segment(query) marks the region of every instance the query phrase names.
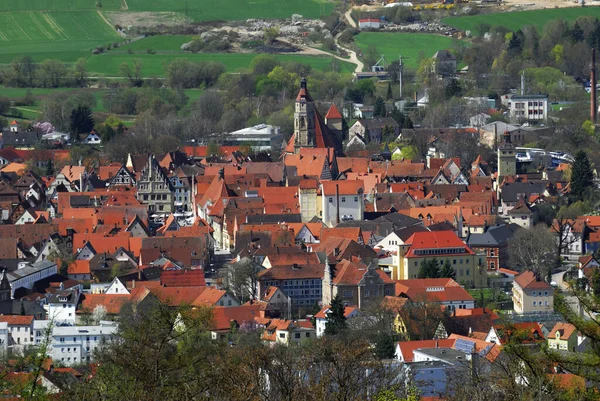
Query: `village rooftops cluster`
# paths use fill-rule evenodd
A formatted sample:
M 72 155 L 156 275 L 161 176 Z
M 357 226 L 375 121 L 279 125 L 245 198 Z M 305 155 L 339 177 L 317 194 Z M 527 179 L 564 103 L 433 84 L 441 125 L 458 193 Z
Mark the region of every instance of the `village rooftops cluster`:
M 50 319 L 58 319 L 65 333 L 85 323 L 93 330 L 106 326 L 104 333 L 110 341 L 123 305 L 161 303 L 170 307 L 212 308 L 214 317 L 210 330 L 212 339 L 229 341 L 232 327 L 250 326 L 260 331 L 262 341 L 290 345 L 323 336 L 332 305 L 340 300 L 345 306 L 344 317 L 359 324 L 365 311 L 374 306 L 391 310 L 398 359 L 417 377 L 425 373 L 427 362 L 435 362 L 437 373 L 475 357 L 492 366 L 501 353 L 507 331 L 495 311 L 475 306 L 478 299 L 470 290 L 496 286 L 511 289 L 515 313 L 525 318 L 533 314 L 552 314 L 554 289 L 539 277 L 508 260 L 507 243 L 522 230 L 531 228 L 540 205 L 553 205 L 570 191 L 568 180 L 558 170 L 542 169 L 535 173 L 519 174 L 510 132 L 498 148 L 498 172 L 481 156 L 467 161 L 434 152 L 422 160 L 402 160 L 393 149 L 374 155 L 343 155 L 345 141 L 379 141 L 382 134 L 411 135 L 388 118 L 357 122 L 347 135 L 339 109 L 332 103 L 323 118 L 303 79 L 295 104 L 294 130 L 272 161 L 255 161 L 238 146 L 221 146 L 218 156 L 206 146 L 185 146 L 170 153 L 132 155 L 119 162 L 101 160 L 99 165 L 73 164 L 63 150 L 34 151 L 13 147 L 0 148 L 0 311 L 0 344 L 14 350 L 35 344 L 35 330 L 42 330 Z M 576 259 L 600 245 L 600 222 L 591 216 L 569 220 L 568 256 Z M 573 331 L 567 326 L 546 327 L 535 321 L 522 327 L 532 344 L 554 340 L 558 348 L 573 352 Z M 454 135 L 473 135 L 471 131 L 422 130 L 432 147 Z M 58 351 L 51 355 L 66 366 L 88 361 L 92 354 L 77 354 L 68 347 L 63 357 Z M 581 276 L 586 278 L 599 263 L 582 259 Z M 29 327 L 20 337 L 8 327 Z M 423 394 L 436 395 L 440 391 L 423 387 Z

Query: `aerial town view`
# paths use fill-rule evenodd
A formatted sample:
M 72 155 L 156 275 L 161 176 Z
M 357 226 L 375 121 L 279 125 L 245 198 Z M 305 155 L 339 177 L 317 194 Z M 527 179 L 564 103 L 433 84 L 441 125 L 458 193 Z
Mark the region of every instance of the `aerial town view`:
M 106 401 L 600 401 L 600 169 L 600 0 L 0 0 L 0 400 Z

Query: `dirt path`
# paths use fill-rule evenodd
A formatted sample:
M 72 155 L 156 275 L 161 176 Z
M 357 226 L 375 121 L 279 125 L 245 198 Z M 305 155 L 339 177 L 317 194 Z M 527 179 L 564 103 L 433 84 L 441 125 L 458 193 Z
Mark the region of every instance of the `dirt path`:
M 351 15 L 353 8 L 349 8 L 344 15 L 346 19 L 350 26 L 356 28 L 357 26 L 356 22 L 354 21 Z
M 122 0 L 122 11 L 127 11 L 129 10 L 127 2 L 127 0 Z
M 285 38 L 279 37 L 277 40 L 291 45 L 302 50 L 291 54 L 303 55 L 318 56 L 326 56 L 333 57 L 341 61 L 348 62 L 356 65 L 355 72 L 359 72 L 363 70 L 364 64 L 357 58 L 356 53 L 348 49 L 343 48 L 337 44 L 337 36 L 335 40 L 338 47 L 346 51 L 350 54 L 350 58 L 344 58 L 330 53 L 322 50 L 291 42 Z
M 364 67 L 364 66 L 363 62 L 359 60 L 357 55 L 356 52 L 350 49 L 344 47 L 340 45 L 338 40 L 340 35 L 341 35 L 341 31 L 335 38 L 335 43 L 338 48 L 343 50 L 349 54 L 350 55 L 350 59 L 345 61 L 348 61 L 356 65 L 355 71 L 353 72 L 362 72 Z
M 102 13 L 100 10 L 97 10 L 98 15 L 104 20 L 107 25 L 111 27 L 111 29 L 114 29 L 113 25 L 110 22 Z

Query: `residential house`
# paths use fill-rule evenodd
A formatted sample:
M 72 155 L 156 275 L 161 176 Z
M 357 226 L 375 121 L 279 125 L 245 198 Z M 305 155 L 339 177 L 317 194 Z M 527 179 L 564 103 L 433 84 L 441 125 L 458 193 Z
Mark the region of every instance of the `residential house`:
M 0 315 L 0 325 L 4 322 L 7 326 L 8 341 L 3 344 L 5 349 L 9 349 L 14 352 L 23 351 L 24 347 L 34 345 L 33 338 L 33 328 L 34 316 L 22 315 Z
M 322 308 L 318 313 L 314 315 L 316 330 L 316 337 L 322 337 L 325 332 L 328 315 L 330 312 L 330 307 L 327 305 Z M 353 306 L 345 306 L 344 311 L 344 315 L 347 321 L 350 319 L 360 316 L 360 312 L 358 308 Z
M 434 303 L 439 304 L 451 311 L 458 309 L 473 309 L 475 306 L 475 300 L 466 290 L 455 281 L 450 278 L 439 278 L 435 279 L 420 279 L 398 280 L 395 283 L 395 295 L 399 297 L 403 297 L 418 303 Z
M 509 259 L 508 250 L 509 241 L 519 228 L 515 223 L 509 225 L 503 224 L 487 227 L 484 233 L 478 234 L 468 234 L 466 241 L 467 245 L 477 253 L 485 255 L 485 265 L 488 271 L 495 271 L 500 268 L 504 268 L 508 266 Z
M 291 305 L 289 303 L 289 298 L 277 287 L 271 286 L 266 289 L 266 291 L 261 295 L 260 300 L 265 303 L 264 310 L 266 315 L 270 317 L 277 318 L 283 316 L 291 317 L 288 312 Z
M 310 321 L 304 320 L 293 321 L 287 320 L 274 319 L 266 326 L 261 338 L 266 342 L 288 345 L 297 344 L 303 341 L 314 339 L 316 338 L 316 330 Z
M 377 262 L 371 262 L 368 266 L 361 261 L 343 260 L 334 265 L 326 264 L 323 280 L 323 304 L 329 304 L 338 294 L 346 305 L 355 305 L 361 309 L 372 303 L 381 301 L 385 296 L 394 294 L 394 283 L 385 272 L 378 268 Z
M 336 226 L 339 222 L 347 220 L 363 220 L 364 216 L 364 188 L 362 180 L 356 180 L 352 181 L 321 181 L 322 203 L 322 210 L 323 214 L 321 218 L 324 224 L 330 227 Z
M 376 117 L 372 119 L 363 119 L 359 120 L 350 127 L 349 132 L 349 136 L 350 142 L 357 135 L 363 143 L 381 143 L 384 135 L 388 135 L 397 138 L 400 133 L 400 127 L 396 121 L 391 117 Z
M 578 344 L 578 336 L 576 327 L 569 323 L 559 322 L 554 325 L 547 338 L 548 346 L 551 349 L 562 350 L 574 352 Z
M 433 71 L 436 75 L 445 76 L 443 77 L 456 75 L 457 67 L 457 60 L 455 56 L 447 50 L 438 50 L 433 56 Z
M 116 339 L 117 329 L 117 324 L 113 322 L 102 322 L 97 326 L 65 326 L 51 325 L 52 320 L 34 320 L 35 343 L 40 344 L 45 340 L 47 330 L 51 330 L 50 336 L 49 355 L 53 360 L 66 366 L 75 365 L 92 362 L 95 350 L 103 345 L 107 342 Z
M 57 324 L 74 324 L 76 320 L 76 308 L 79 303 L 80 293 L 79 289 L 73 289 L 71 290 L 60 290 L 46 297 L 44 306 L 47 310 L 49 318 Z
M 170 181 L 160 165 L 154 156 L 150 155 L 148 158 L 148 162 L 141 172 L 139 179 L 136 184 L 138 191 L 137 197 L 140 202 L 147 205 L 149 213 L 170 213 L 174 212 L 174 200 L 173 187 Z
M 518 314 L 543 313 L 551 313 L 554 309 L 553 300 L 553 289 L 551 285 L 540 279 L 531 271 L 525 271 L 514 279 L 513 286 L 512 296 L 514 307 L 514 312 Z
M 535 214 L 532 209 L 524 198 L 520 198 L 512 209 L 508 212 L 509 222 L 513 224 L 516 224 L 523 228 L 528 229 L 532 228 Z
M 135 186 L 137 181 L 135 175 L 123 164 L 112 177 L 108 177 L 108 187 L 110 188 L 127 187 L 131 187 Z

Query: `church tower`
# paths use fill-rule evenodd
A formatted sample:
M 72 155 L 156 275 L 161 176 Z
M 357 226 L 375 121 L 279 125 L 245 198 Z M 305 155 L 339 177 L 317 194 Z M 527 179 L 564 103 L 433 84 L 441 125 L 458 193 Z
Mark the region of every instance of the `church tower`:
M 294 133 L 295 141 L 294 145 L 295 153 L 299 153 L 300 148 L 305 147 L 315 147 L 315 110 L 313 101 L 307 89 L 307 83 L 306 78 L 301 78 L 301 87 L 296 98 L 294 118 Z
M 507 131 L 505 131 L 503 140 L 502 144 L 498 147 L 498 184 L 501 184 L 501 178 L 508 176 L 512 176 L 516 175 L 516 150 L 514 146 L 511 141 L 510 133 Z

